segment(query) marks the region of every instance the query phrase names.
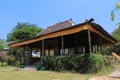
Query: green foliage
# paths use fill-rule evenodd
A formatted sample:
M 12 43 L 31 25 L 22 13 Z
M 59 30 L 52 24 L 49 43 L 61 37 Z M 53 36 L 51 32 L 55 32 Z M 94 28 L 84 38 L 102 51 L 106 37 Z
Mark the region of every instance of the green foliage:
M 87 54 L 71 55 L 62 56 L 52 57 L 44 57 L 43 59 L 44 67 L 45 65 L 46 69 L 50 70 L 59 71 L 65 71 L 65 70 L 74 72 L 83 73 L 96 73 L 100 70 L 106 66 L 110 65 L 110 61 L 106 59 L 103 55 L 99 54 L 90 53 L 92 54 Z
M 119 10 L 120 8 L 120 2 L 118 2 L 116 6 L 116 10 Z
M 102 54 L 107 55 L 111 55 L 112 48 L 109 47 L 111 46 L 104 46 L 106 47 L 102 48 Z
M 43 30 L 41 29 L 43 28 L 38 28 L 36 25 L 27 23 L 18 23 L 14 29 L 13 28 L 12 32 L 7 35 L 7 40 L 8 42 L 13 41 L 17 41 L 22 39 L 26 39 L 34 36 Z M 17 60 L 22 64 L 24 64 L 24 57 L 26 53 L 23 49 L 10 49 L 12 50 L 8 53 L 10 54 L 14 56 L 15 56 L 15 60 Z
M 0 39 L 0 51 L 4 50 L 3 49 L 8 47 L 5 41 L 6 40 Z
M 119 27 L 112 32 L 112 36 L 119 41 L 120 41 L 120 27 Z
M 111 15 L 111 19 L 113 22 L 114 18 L 114 12 L 112 10 Z
M 27 23 L 18 23 L 14 29 L 13 28 L 12 32 L 7 35 L 7 41 L 17 41 L 22 39 L 26 39 L 34 36 L 38 33 L 42 31 L 42 28 L 38 28 L 36 25 Z
M 6 62 L 7 62 L 7 58 L 8 56 L 6 52 L 1 51 L 0 54 L 0 61 L 2 64 Z
M 17 48 L 13 48 L 7 53 L 9 54 L 8 63 L 10 65 L 15 65 L 15 62 L 16 60 L 20 62 L 20 64 L 24 64 L 25 60 L 25 55 L 26 53 L 24 49 L 23 48 L 15 49 Z
M 120 55 L 120 27 L 118 28 L 112 32 L 112 36 L 117 40 L 118 40 L 118 42 L 114 47 L 113 52 L 118 53 L 116 54 Z
M 112 36 L 118 40 L 118 44 L 114 47 L 113 51 L 117 53 L 119 56 L 120 54 L 120 49 L 119 51 L 120 45 L 120 22 L 118 22 L 117 26 L 118 24 L 118 28 L 112 32 Z M 116 11 L 120 10 L 120 0 L 116 5 L 114 9 L 112 10 L 111 15 L 111 20 L 114 21 L 114 16 Z
M 120 44 L 118 44 L 114 46 L 113 52 L 114 52 L 118 55 L 120 55 Z
M 116 11 L 120 10 L 120 2 L 118 2 L 115 7 L 111 12 L 111 20 L 114 21 L 115 11 Z
M 15 60 L 15 57 L 13 55 L 9 55 L 6 51 L 1 51 L 0 54 L 0 61 L 3 65 L 3 63 L 7 63 L 9 65 L 13 65 Z
M 7 58 L 8 65 L 14 65 L 15 57 L 13 55 L 9 55 Z
M 16 67 L 20 67 L 20 61 L 15 61 L 15 65 Z
M 105 60 L 103 56 L 104 55 L 91 53 L 89 57 L 89 59 L 90 63 L 89 61 L 90 65 L 88 66 L 91 66 L 87 69 L 91 71 L 90 72 L 98 71 L 103 68 L 105 67 L 105 63 L 104 60 Z

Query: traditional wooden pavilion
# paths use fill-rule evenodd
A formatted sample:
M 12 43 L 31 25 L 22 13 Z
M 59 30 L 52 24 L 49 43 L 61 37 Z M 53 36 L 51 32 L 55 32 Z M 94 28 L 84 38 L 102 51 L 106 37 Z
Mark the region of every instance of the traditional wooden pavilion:
M 41 52 L 41 56 L 44 56 L 47 49 L 48 53 L 48 56 L 50 56 L 50 50 L 52 49 L 54 51 L 54 55 L 74 54 L 83 53 L 92 53 L 90 52 L 102 53 L 102 46 L 106 46 L 113 45 L 117 43 L 117 40 L 112 37 L 108 32 L 103 29 L 100 25 L 93 22 L 94 21 L 93 19 L 87 20 L 83 23 L 77 24 L 75 24 L 71 19 L 69 20 L 55 24 L 55 25 L 49 27 L 43 31 L 39 33 L 35 36 L 31 38 L 23 40 L 22 40 L 8 44 L 13 48 L 24 48 L 32 50 L 35 49 L 39 49 Z

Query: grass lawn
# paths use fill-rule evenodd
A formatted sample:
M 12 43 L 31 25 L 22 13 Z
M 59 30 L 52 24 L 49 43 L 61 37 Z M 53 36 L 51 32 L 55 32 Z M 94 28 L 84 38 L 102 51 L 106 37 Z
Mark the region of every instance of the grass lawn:
M 101 76 L 106 75 L 114 70 L 111 68 L 109 69 L 108 67 L 108 70 L 103 70 L 100 72 L 96 74 L 81 74 L 66 72 L 64 73 L 60 72 L 46 71 L 29 71 L 17 70 L 16 71 L 14 67 L 7 66 L 5 67 L 0 67 L 0 76 L 1 80 L 87 80 L 92 77 L 95 76 Z

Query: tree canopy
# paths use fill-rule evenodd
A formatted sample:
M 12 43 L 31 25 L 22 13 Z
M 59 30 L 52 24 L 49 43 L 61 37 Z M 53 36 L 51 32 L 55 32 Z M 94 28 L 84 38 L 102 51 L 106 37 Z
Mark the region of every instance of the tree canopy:
M 25 39 L 35 36 L 35 35 L 43 30 L 42 28 L 36 27 L 38 26 L 33 24 L 27 23 L 18 23 L 12 31 L 12 32 L 7 35 L 7 41 L 17 41 L 23 39 Z
M 7 48 L 7 45 L 5 41 L 6 40 L 0 39 L 0 51 L 1 51 L 5 48 Z
M 112 32 L 112 36 L 117 40 L 118 40 L 118 42 L 114 47 L 113 52 L 116 52 L 119 56 L 120 54 L 120 27 L 119 27 Z
M 120 27 L 119 27 L 112 32 L 112 36 L 120 42 Z

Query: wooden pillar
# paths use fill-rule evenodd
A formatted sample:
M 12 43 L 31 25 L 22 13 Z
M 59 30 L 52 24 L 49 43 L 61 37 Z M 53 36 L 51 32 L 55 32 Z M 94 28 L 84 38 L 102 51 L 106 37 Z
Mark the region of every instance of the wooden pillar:
M 95 52 L 95 46 L 93 44 L 92 48 L 92 52 Z
M 82 52 L 85 53 L 85 47 L 83 45 L 82 49 L 83 48 Z
M 17 49 L 17 53 L 16 57 L 17 61 L 19 57 L 18 48 L 15 49 Z
M 42 63 L 42 59 L 44 55 L 44 40 L 42 40 L 42 49 L 41 53 L 42 51 L 41 58 L 41 65 Z
M 64 36 L 61 36 L 61 43 L 62 51 L 61 55 L 65 54 L 64 53 Z
M 76 54 L 77 52 L 78 54 L 78 34 L 75 34 L 75 50 L 74 48 Z
M 30 53 L 31 55 L 30 56 L 32 57 L 32 48 L 30 48 Z
M 88 39 L 89 49 L 89 53 L 93 52 L 92 51 L 92 47 L 91 40 L 91 34 L 89 29 L 88 31 Z
M 40 58 L 42 55 L 42 49 L 40 47 Z
M 100 53 L 100 45 L 98 45 L 97 48 L 97 53 Z
M 58 43 L 58 55 L 60 55 L 60 44 L 61 46 L 60 42 L 61 42 L 59 38 L 57 45 Z
M 42 40 L 42 56 L 44 56 L 44 40 Z
M 50 56 L 50 49 L 48 49 L 48 56 Z
M 31 63 L 31 59 L 32 55 L 30 49 L 29 50 L 28 45 L 26 45 L 25 48 L 26 54 L 25 59 L 25 63 L 26 65 L 30 65 Z
M 100 53 L 103 54 L 102 47 L 100 44 Z
M 102 39 L 100 37 L 100 53 L 103 54 L 102 47 Z
M 56 39 L 56 44 L 55 42 L 56 45 L 56 47 L 55 50 L 56 48 L 55 53 L 56 56 L 60 55 L 60 47 L 61 41 L 58 39 Z
M 97 45 L 95 45 L 95 53 L 97 53 Z

